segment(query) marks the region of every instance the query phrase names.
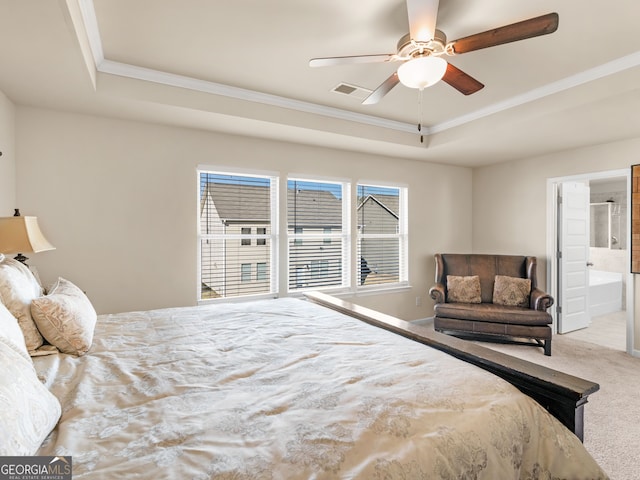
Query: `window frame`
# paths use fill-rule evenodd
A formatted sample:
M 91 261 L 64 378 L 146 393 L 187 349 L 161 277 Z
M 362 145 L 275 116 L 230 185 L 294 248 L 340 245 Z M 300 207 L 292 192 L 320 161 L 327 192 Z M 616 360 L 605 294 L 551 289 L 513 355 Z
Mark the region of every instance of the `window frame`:
M 358 180 L 355 184 L 355 196 L 356 200 L 354 230 L 355 228 L 354 242 L 355 258 L 360 260 L 361 252 L 361 239 L 398 239 L 398 280 L 394 282 L 375 283 L 368 285 L 361 285 L 358 276 L 360 272 L 361 265 L 355 265 L 353 284 L 355 292 L 360 294 L 368 292 L 373 293 L 381 291 L 388 291 L 409 288 L 409 231 L 408 212 L 409 208 L 408 195 L 408 188 L 407 184 L 375 181 L 369 180 Z M 373 188 L 392 189 L 398 189 L 398 224 L 395 234 L 363 233 L 359 227 L 359 202 L 358 198 L 360 186 Z
M 409 288 L 408 245 L 409 241 L 408 220 L 408 185 L 368 180 L 331 177 L 205 165 L 199 165 L 196 170 L 197 221 L 197 303 L 203 304 L 221 301 L 245 301 L 260 298 L 275 298 L 281 296 L 299 296 L 312 289 L 334 294 L 366 295 L 381 292 L 402 291 Z M 202 246 L 206 236 L 201 233 L 200 190 L 202 173 L 262 178 L 270 181 L 270 222 L 268 234 L 262 234 L 260 227 L 256 227 L 256 233 L 248 236 L 252 245 L 268 246 L 269 252 L 267 272 L 269 280 L 268 292 L 216 298 L 202 298 Z M 398 232 L 393 235 L 387 234 L 389 238 L 399 238 L 399 277 L 397 282 L 363 285 L 359 284 L 360 265 L 355 264 L 359 257 L 359 247 L 361 239 L 380 235 L 366 234 L 363 238 L 358 227 L 358 191 L 360 186 L 391 188 L 399 189 Z M 342 188 L 342 227 L 339 233 L 323 229 L 314 233 L 307 232 L 289 233 L 287 196 L 289 180 L 337 184 Z M 342 273 L 339 285 L 316 286 L 311 288 L 291 288 L 290 250 L 292 238 L 296 245 L 303 245 L 305 239 L 317 241 L 318 246 L 330 247 L 339 240 L 342 244 L 340 257 Z M 255 260 L 256 268 L 252 270 L 252 281 L 265 282 Z M 318 262 L 314 267 L 314 273 L 321 276 L 328 266 Z M 235 235 L 236 241 L 242 240 L 243 235 Z
M 278 172 L 250 169 L 235 168 L 206 165 L 198 165 L 196 169 L 197 247 L 197 304 L 204 304 L 222 302 L 244 301 L 262 298 L 276 298 L 279 294 L 279 259 L 280 255 L 279 248 L 279 217 L 279 188 L 280 176 Z M 213 239 L 236 240 L 240 244 L 245 236 L 241 234 L 229 234 L 225 236 L 202 233 L 201 212 L 201 174 L 207 174 L 246 177 L 269 180 L 270 192 L 269 208 L 270 212 L 270 233 L 264 234 L 249 234 L 249 240 L 256 240 L 255 245 L 260 239 L 268 243 L 268 273 L 269 283 L 268 292 L 253 293 L 215 298 L 203 298 L 202 278 L 202 245 L 204 240 Z M 241 274 L 238 279 L 238 284 L 242 284 Z M 242 244 L 240 248 L 249 248 Z M 256 278 L 256 282 L 264 282 Z M 252 276 L 251 281 L 255 280 Z
M 328 177 L 289 173 L 283 181 L 286 187 L 282 189 L 288 191 L 290 181 L 299 181 L 305 183 L 314 183 L 340 185 L 341 191 L 341 211 L 342 227 L 340 233 L 328 233 L 324 230 L 317 232 L 309 232 L 296 226 L 293 233 L 289 233 L 289 211 L 284 212 L 286 217 L 283 221 L 286 226 L 286 257 L 287 261 L 286 274 L 286 291 L 288 295 L 298 295 L 310 290 L 319 290 L 333 293 L 348 292 L 351 288 L 351 274 L 352 270 L 351 261 L 352 256 L 351 249 L 351 240 L 352 236 L 351 227 L 351 190 L 352 180 L 336 177 Z M 291 245 L 298 246 L 315 241 L 320 245 L 325 246 L 335 244 L 334 239 L 341 241 L 340 269 L 341 273 L 339 285 L 316 286 L 291 288 L 292 282 L 288 275 L 291 271 Z M 297 279 L 300 271 L 299 266 L 294 272 Z M 326 270 L 319 267 L 318 272 L 322 273 Z

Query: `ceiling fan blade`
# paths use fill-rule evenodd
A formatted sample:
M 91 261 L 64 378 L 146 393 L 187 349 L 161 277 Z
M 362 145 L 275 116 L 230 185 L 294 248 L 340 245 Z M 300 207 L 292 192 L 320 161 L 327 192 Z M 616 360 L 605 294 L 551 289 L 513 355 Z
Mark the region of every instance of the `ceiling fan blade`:
M 361 104 L 367 105 L 376 104 L 390 91 L 400 82 L 396 71 L 390 76 L 368 96 Z
M 407 10 L 408 14 L 410 38 L 415 41 L 427 42 L 433 39 L 435 30 L 438 10 L 439 0 L 407 0 Z
M 456 54 L 460 54 L 494 46 L 552 33 L 556 31 L 558 27 L 559 17 L 557 13 L 551 13 L 544 15 L 501 27 L 465 37 L 457 40 L 451 43 L 453 50 Z
M 375 54 L 373 55 L 347 56 L 339 57 L 328 57 L 311 59 L 309 62 L 309 67 L 318 67 L 355 64 L 365 63 L 388 62 L 396 60 L 396 54 Z
M 484 88 L 484 85 L 472 77 L 450 63 L 449 64 L 442 80 L 457 90 L 465 95 L 470 95 Z

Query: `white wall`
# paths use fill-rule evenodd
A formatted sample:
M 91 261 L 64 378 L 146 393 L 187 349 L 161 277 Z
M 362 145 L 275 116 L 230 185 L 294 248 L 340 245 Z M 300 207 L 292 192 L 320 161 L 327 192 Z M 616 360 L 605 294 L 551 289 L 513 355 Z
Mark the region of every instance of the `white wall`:
M 473 248 L 475 252 L 496 252 L 537 255 L 539 264 L 538 271 L 539 285 L 546 289 L 546 239 L 549 234 L 546 230 L 546 193 L 547 179 L 552 178 L 627 168 L 639 162 L 640 138 L 575 150 L 540 157 L 520 160 L 473 169 Z M 636 313 L 636 336 L 640 335 L 639 317 Z M 635 338 L 635 345 L 640 347 L 640 338 Z M 640 294 L 636 288 L 636 298 Z
M 197 189 L 196 166 L 200 164 L 225 165 L 273 171 L 403 183 L 409 186 L 410 264 L 411 292 L 357 297 L 354 302 L 406 319 L 423 318 L 432 315 L 432 304 L 427 293 L 434 279 L 433 254 L 439 251 L 469 251 L 471 247 L 471 170 L 399 159 L 179 128 L 58 112 L 19 106 L 16 113 L 17 175 L 17 200 L 24 214 L 38 215 L 42 231 L 58 249 L 30 256 L 44 283 L 52 282 L 58 276 L 65 277 L 84 288 L 100 313 L 196 304 L 197 286 Z M 416 307 L 416 296 L 422 297 L 422 306 Z
M 12 102 L 0 91 L 0 151 L 3 155 L 0 155 L 0 216 L 9 216 L 13 215 L 16 204 L 16 200 L 15 181 L 16 177 L 15 168 L 15 108 Z

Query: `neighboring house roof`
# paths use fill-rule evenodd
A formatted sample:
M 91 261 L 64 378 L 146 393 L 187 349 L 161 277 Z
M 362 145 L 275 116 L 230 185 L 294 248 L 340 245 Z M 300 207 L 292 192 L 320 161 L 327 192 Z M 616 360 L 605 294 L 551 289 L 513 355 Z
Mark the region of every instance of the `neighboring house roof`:
M 207 198 L 212 201 L 222 222 L 227 223 L 270 223 L 270 192 L 268 187 L 247 185 L 229 184 L 209 182 L 205 184 L 203 197 L 203 203 L 201 206 L 201 214 Z
M 371 194 L 364 197 L 359 197 L 358 211 L 368 202 L 375 202 L 397 219 L 399 218 L 398 212 L 399 210 L 399 198 L 398 196 L 379 194 Z
M 294 190 L 288 189 L 287 202 L 288 220 L 289 224 L 293 224 L 300 227 L 324 227 L 328 228 L 333 227 L 339 228 L 342 224 L 342 202 L 330 192 L 325 190 L 312 190 L 302 189 Z
M 233 223 L 270 223 L 270 187 L 262 186 L 244 185 L 209 182 L 204 185 L 204 191 L 202 196 L 201 211 L 205 208 L 207 199 L 212 201 L 222 222 L 226 224 Z M 342 223 L 342 212 L 341 201 L 329 191 L 319 190 L 300 189 L 296 190 L 288 189 L 287 194 L 288 223 L 301 227 L 340 227 Z M 397 219 L 397 215 L 399 200 L 397 196 L 375 194 L 359 199 L 358 210 L 368 201 L 375 202 Z

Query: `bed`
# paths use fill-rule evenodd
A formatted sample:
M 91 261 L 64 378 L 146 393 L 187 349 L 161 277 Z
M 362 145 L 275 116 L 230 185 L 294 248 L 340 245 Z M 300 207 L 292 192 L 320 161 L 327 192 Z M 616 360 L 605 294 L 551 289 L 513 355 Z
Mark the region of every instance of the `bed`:
M 584 448 L 579 438 L 534 400 L 500 377 L 435 348 L 316 303 L 331 302 L 339 310 L 347 305 L 322 295 L 310 295 L 310 300 L 287 298 L 97 316 L 88 351 L 81 354 L 57 353 L 30 357 L 43 389 L 59 403 L 59 415 L 34 453 L 41 456 L 72 456 L 74 479 L 146 478 L 190 479 L 375 478 L 510 479 L 558 478 L 603 479 L 608 478 Z M 12 342 L 0 334 L 0 360 L 6 363 L 15 349 L 1 349 Z M 22 369 L 27 362 L 22 349 L 17 354 Z

